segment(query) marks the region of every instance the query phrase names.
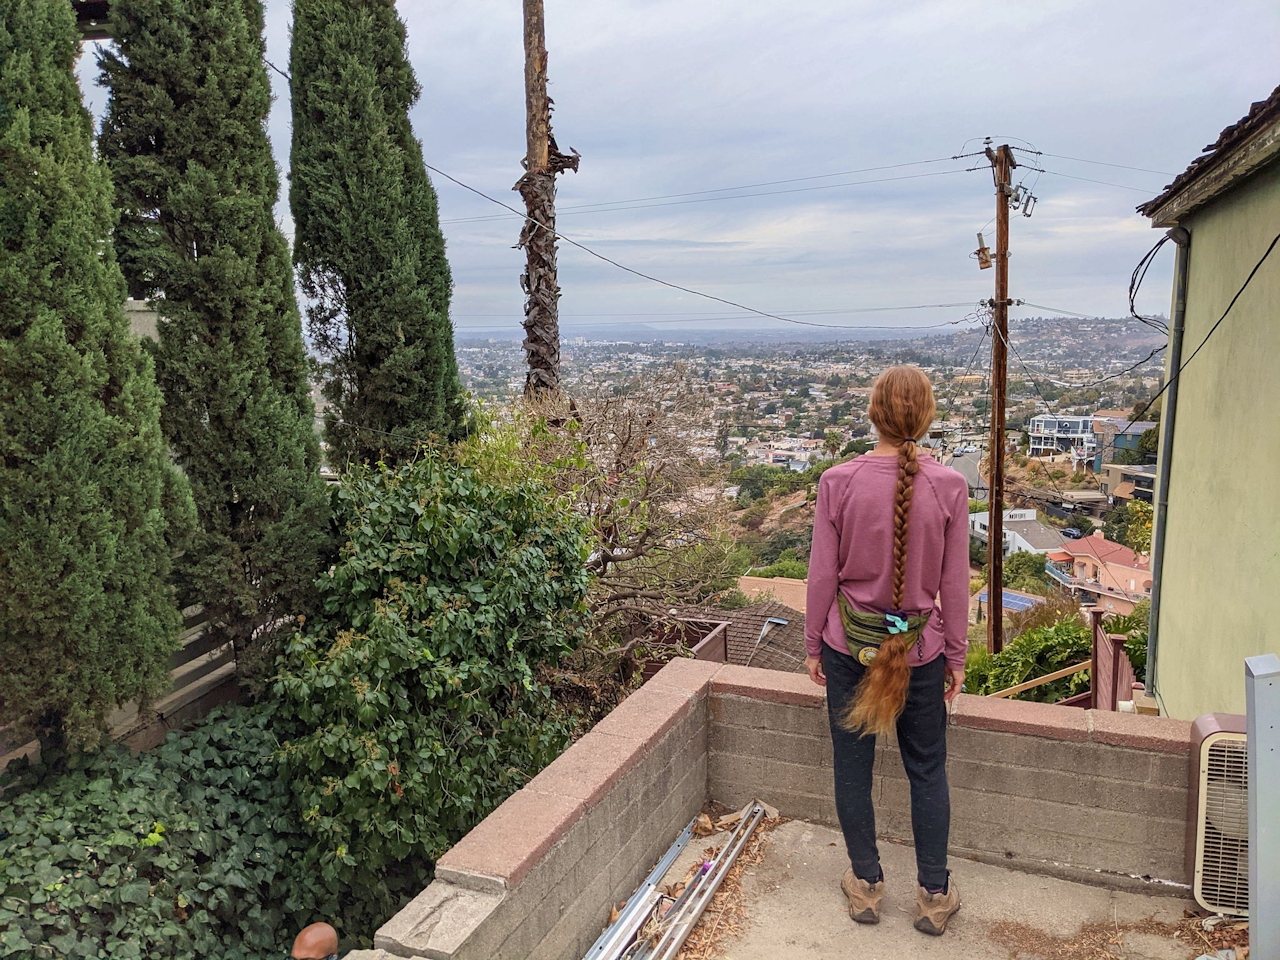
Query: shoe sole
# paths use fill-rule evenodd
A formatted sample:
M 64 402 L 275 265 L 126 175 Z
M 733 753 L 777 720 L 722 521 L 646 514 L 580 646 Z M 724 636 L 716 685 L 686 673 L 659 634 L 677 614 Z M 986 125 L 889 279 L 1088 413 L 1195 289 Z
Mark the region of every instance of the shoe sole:
M 943 922 L 941 927 L 936 926 L 931 919 L 924 917 L 919 918 L 914 925 L 916 930 L 934 936 L 940 936 L 944 934 L 948 923 L 961 910 L 958 904 L 956 910 L 951 913 Z
M 867 907 L 857 913 L 851 902 L 848 904 L 848 912 L 850 917 L 854 922 L 867 925 L 878 924 L 880 920 L 880 916 L 878 910 L 873 907 Z M 841 890 L 848 900 L 850 895 L 843 882 L 841 884 Z

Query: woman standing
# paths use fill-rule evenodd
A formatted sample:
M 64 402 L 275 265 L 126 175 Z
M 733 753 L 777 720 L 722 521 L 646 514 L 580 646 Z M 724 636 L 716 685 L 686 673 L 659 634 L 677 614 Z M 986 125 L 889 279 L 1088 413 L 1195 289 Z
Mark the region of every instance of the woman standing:
M 806 663 L 813 682 L 825 686 L 833 741 L 836 807 L 852 865 L 840 883 L 855 922 L 878 923 L 885 884 L 877 847 L 871 791 L 876 737 L 894 730 L 910 784 L 912 821 L 918 873 L 916 930 L 940 936 L 960 906 L 959 893 L 946 865 L 951 806 L 945 768 L 947 704 L 962 689 L 967 641 L 969 540 L 967 483 L 960 474 L 917 452 L 917 439 L 926 434 L 936 413 L 932 385 L 920 369 L 903 365 L 886 370 L 875 380 L 868 413 L 880 440 L 870 453 L 824 471 L 819 485 L 807 590 Z

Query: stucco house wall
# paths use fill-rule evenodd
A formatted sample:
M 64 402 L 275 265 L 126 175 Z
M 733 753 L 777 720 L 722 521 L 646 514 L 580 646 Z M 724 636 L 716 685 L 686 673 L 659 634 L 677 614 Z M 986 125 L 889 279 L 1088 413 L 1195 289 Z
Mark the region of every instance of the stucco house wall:
M 1169 470 L 1170 482 L 1159 625 L 1158 690 L 1168 715 L 1189 720 L 1207 712 L 1245 713 L 1243 658 L 1267 652 L 1280 653 L 1280 458 L 1280 416 L 1275 413 L 1275 398 L 1280 395 L 1280 253 L 1271 256 L 1209 342 L 1182 373 L 1172 451 L 1161 451 L 1160 471 Z M 1183 362 L 1205 338 L 1280 228 L 1280 160 L 1275 160 L 1180 222 L 1191 233 Z

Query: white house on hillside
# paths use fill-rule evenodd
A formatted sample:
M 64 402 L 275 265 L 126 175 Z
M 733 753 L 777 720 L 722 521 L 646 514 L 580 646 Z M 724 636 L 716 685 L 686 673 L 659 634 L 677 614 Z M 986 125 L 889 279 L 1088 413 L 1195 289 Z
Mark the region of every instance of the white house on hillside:
M 1041 415 L 1031 418 L 1028 428 L 1029 454 L 1032 456 L 1080 451 L 1080 459 L 1091 458 L 1097 445 L 1094 433 L 1094 416 Z
M 1003 523 L 1004 555 L 1020 552 L 1026 552 L 1042 554 L 1061 549 L 1065 540 L 1058 531 L 1040 522 L 1034 509 L 1014 509 L 1003 511 Z M 988 542 L 989 512 L 976 512 L 971 514 L 969 521 L 971 536 L 983 542 Z

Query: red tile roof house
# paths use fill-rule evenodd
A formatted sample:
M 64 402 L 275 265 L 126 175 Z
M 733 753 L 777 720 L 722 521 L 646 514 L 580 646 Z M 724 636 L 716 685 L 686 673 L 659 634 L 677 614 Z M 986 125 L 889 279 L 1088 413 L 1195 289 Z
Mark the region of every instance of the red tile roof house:
M 817 957 L 855 948 L 855 936 L 900 935 L 912 950 L 937 943 L 916 933 L 891 909 L 880 927 L 855 929 L 842 910 L 837 884 L 843 848 L 838 842 L 824 692 L 803 675 L 680 658 L 672 662 L 439 859 L 434 881 L 375 934 L 375 950 L 352 953 L 351 960 L 398 957 L 462 960 L 559 960 L 582 957 L 607 922 L 612 905 L 628 897 L 681 830 L 710 797 L 736 807 L 758 797 L 794 821 L 775 830 L 769 844 L 800 843 L 803 850 L 776 863 L 764 900 L 803 880 L 817 884 L 807 900 L 780 911 L 753 900 L 748 921 L 758 935 L 786 936 L 780 947 L 743 956 Z M 1079 923 L 1150 916 L 1180 917 L 1188 878 L 1184 860 L 1191 725 L 1185 721 L 962 695 L 955 702 L 949 733 L 953 869 L 970 899 L 941 946 L 946 951 L 985 936 L 997 918 L 1045 924 L 1087 901 L 1092 912 L 1062 920 L 1073 934 Z M 894 743 L 880 744 L 875 787 L 882 836 L 910 837 L 908 790 Z M 891 884 L 909 885 L 906 847 L 884 844 Z M 973 956 L 1005 956 L 982 938 Z M 823 947 L 814 939 L 825 924 L 831 929 Z M 767 851 L 755 874 L 771 867 Z
M 1065 540 L 1061 548 L 1047 554 L 1047 572 L 1075 592 L 1092 599 L 1098 608 L 1108 613 L 1127 614 L 1141 601 L 1150 598 L 1152 582 L 1149 558 L 1138 554 L 1125 545 L 1113 542 L 1096 533 L 1077 540 Z

